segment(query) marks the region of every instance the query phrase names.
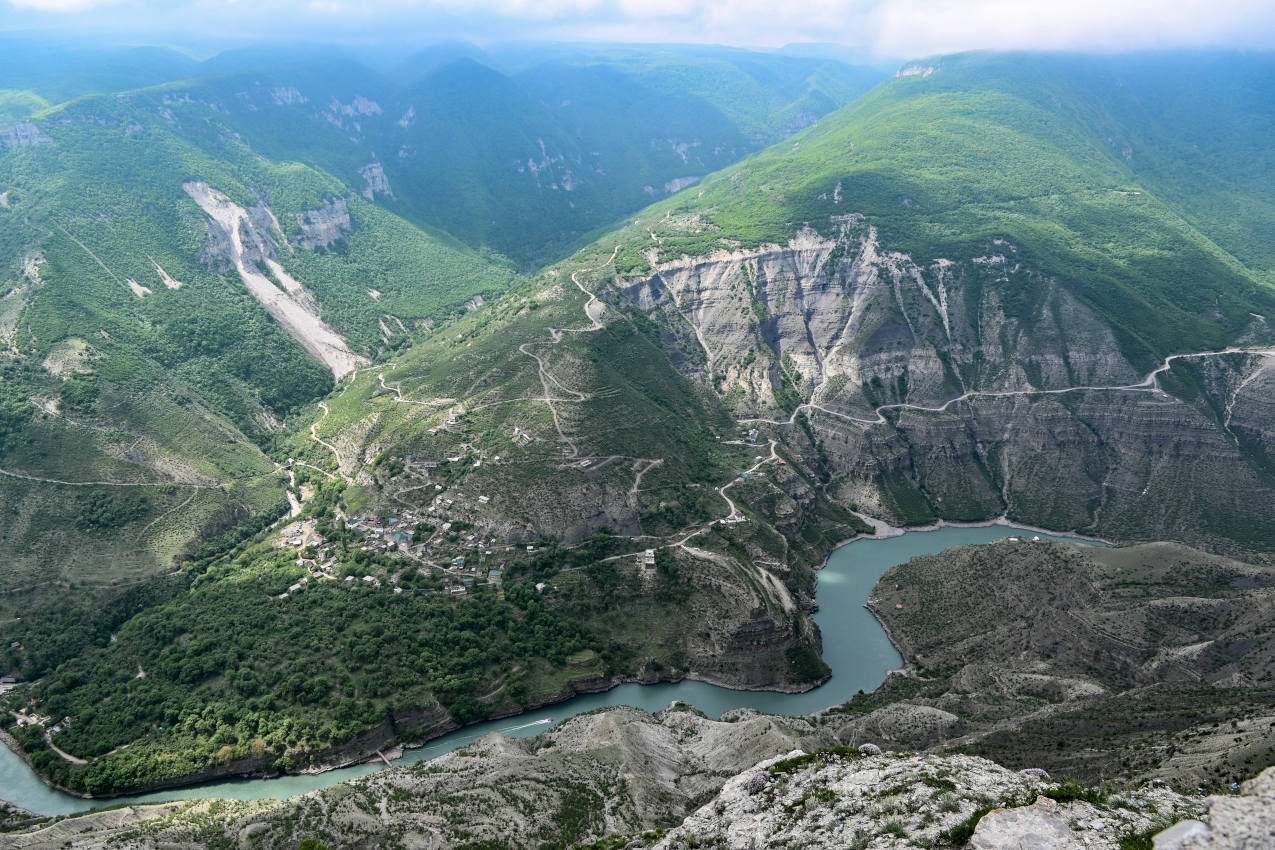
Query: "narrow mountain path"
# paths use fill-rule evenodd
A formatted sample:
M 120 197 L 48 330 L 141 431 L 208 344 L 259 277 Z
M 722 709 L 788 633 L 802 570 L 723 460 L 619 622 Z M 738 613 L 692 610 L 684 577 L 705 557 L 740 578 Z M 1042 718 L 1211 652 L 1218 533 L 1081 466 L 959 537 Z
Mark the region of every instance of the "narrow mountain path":
M 378 380 L 381 388 L 387 390 L 393 391 L 396 395 L 394 401 L 399 403 L 412 404 L 423 406 L 440 406 L 457 403 L 457 399 L 453 398 L 438 398 L 428 401 L 419 401 L 405 398 L 402 392 L 400 384 L 390 385 L 385 382 L 385 375 L 383 372 L 378 374 Z
M 77 765 L 88 765 L 89 761 L 75 756 L 61 749 L 53 742 L 51 733 L 47 728 L 44 732 L 44 736 L 46 743 L 50 749 L 67 762 Z
M 563 392 L 576 397 L 565 401 L 579 403 L 592 399 L 593 395 L 567 387 L 549 371 L 543 358 L 529 349 L 530 343 L 524 343 L 518 347 L 519 352 L 536 361 L 544 395 L 537 399 L 546 405 L 550 411 L 559 438 L 567 447 L 564 453 L 567 458 L 576 459 L 580 454 L 578 446 L 563 426 L 562 417 L 554 404 L 564 401 L 556 398 L 550 388 L 550 382 Z M 578 272 L 572 272 L 570 277 L 574 285 L 584 294 L 589 296 L 584 306 L 584 312 L 590 323 L 589 328 L 549 328 L 549 345 L 554 346 L 561 342 L 564 333 L 586 333 L 595 332 L 605 327 L 600 318 L 606 310 L 595 294 L 586 289 L 578 278 Z M 602 263 L 585 271 L 592 271 L 603 268 L 613 262 L 618 253 L 618 243 L 609 258 Z
M 68 486 L 101 486 L 124 487 L 159 487 L 172 486 L 199 489 L 221 489 L 215 485 L 193 483 L 178 481 L 142 482 L 86 481 L 75 482 L 34 476 L 0 469 L 0 474 L 12 478 L 44 483 Z
M 148 531 L 158 523 L 171 515 L 180 511 L 187 507 L 199 494 L 199 490 L 194 490 L 188 498 L 173 508 L 156 517 L 136 534 L 134 538 L 136 542 L 140 543 Z
M 328 449 L 333 455 L 336 460 L 338 468 L 337 475 L 348 483 L 353 483 L 353 479 L 341 471 L 342 460 L 338 450 L 334 445 L 324 440 L 318 436 L 317 429 L 318 423 L 316 422 L 311 424 L 310 429 L 311 438 L 316 442 Z M 320 401 L 317 406 L 323 411 L 323 417 L 318 421 L 322 421 L 330 415 L 330 410 L 326 402 Z M 308 463 L 303 465 L 310 466 Z
M 810 401 L 798 405 L 787 419 L 746 418 L 738 420 L 741 424 L 793 425 L 801 412 L 815 410 L 833 417 L 865 426 L 888 424 L 888 420 L 881 413 L 886 410 L 913 410 L 921 412 L 944 412 L 954 404 L 976 398 L 1002 398 L 1026 396 L 1056 395 L 1088 391 L 1108 391 L 1164 393 L 1158 383 L 1158 377 L 1170 369 L 1176 360 L 1247 354 L 1275 358 L 1275 348 L 1228 348 L 1214 352 L 1200 352 L 1171 355 L 1159 366 L 1137 383 L 1118 385 L 1080 385 L 1051 389 L 1036 389 L 1001 391 L 969 391 L 936 406 L 929 406 L 903 402 L 880 405 L 873 410 L 877 418 L 865 419 L 831 410 Z
M 775 462 L 779 457 L 776 450 L 777 442 L 773 437 L 770 441 L 769 456 L 757 462 L 734 479 L 716 490 L 726 503 L 728 507 L 727 520 L 740 515 L 736 504 L 726 491 L 742 481 L 742 475 L 750 474 L 766 464 Z M 671 545 L 680 548 L 686 549 L 688 541 L 710 530 L 717 520 L 713 520 L 695 530 Z
M 657 459 L 639 459 L 635 465 L 646 464 L 637 470 L 633 483 L 628 492 L 628 500 L 635 510 L 638 505 L 638 495 L 642 479 L 645 474 L 653 468 L 662 464 L 664 459 L 659 458 Z

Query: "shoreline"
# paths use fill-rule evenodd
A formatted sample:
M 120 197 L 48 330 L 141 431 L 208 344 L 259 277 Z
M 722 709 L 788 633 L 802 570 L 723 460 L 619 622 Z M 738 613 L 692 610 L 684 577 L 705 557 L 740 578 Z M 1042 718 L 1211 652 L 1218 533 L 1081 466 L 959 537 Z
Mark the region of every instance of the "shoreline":
M 997 526 L 1053 536 L 1067 536 L 1108 546 L 1119 545 L 1110 540 L 1073 531 L 1057 531 L 1011 521 L 1004 515 L 987 520 L 969 522 L 941 520 L 922 526 L 893 526 L 881 519 L 852 510 L 853 515 L 874 528 L 875 535 L 858 534 L 836 543 L 816 568 L 816 578 L 828 565 L 833 555 L 841 548 L 862 540 L 883 540 L 901 536 L 911 532 L 931 532 L 949 528 L 980 528 Z M 881 628 L 887 639 L 903 661 L 903 666 L 886 672 L 887 679 L 890 675 L 906 675 L 912 665 L 886 621 L 868 598 L 863 607 L 870 612 Z M 830 709 L 813 712 L 808 716 L 816 716 Z
M 883 540 L 898 537 L 911 532 L 931 532 L 949 528 L 980 528 L 998 526 L 1044 535 L 1072 537 L 1110 547 L 1121 545 L 1114 541 L 1072 530 L 1049 529 L 1009 520 L 1005 515 L 985 520 L 973 521 L 939 520 L 925 525 L 907 526 L 893 526 L 885 521 L 857 511 L 850 511 L 853 515 L 873 527 L 877 533 L 872 535 L 858 534 L 836 543 L 815 570 L 822 571 L 834 553 L 843 547 L 862 540 Z
M 803 687 L 752 687 L 728 684 L 710 675 L 687 671 L 675 676 L 660 676 L 650 680 L 635 676 L 613 677 L 600 686 L 572 688 L 572 692 L 559 698 L 525 706 L 519 710 L 496 714 L 470 724 L 448 725 L 423 740 L 397 743 L 387 748 L 392 762 L 396 763 L 411 751 L 419 749 L 444 736 L 482 723 L 517 717 L 567 702 L 579 696 L 604 693 L 626 684 L 653 685 L 692 681 L 739 692 L 794 694 L 806 693 L 826 683 L 832 677 L 831 673 Z M 47 788 L 81 800 L 102 800 L 105 808 L 127 803 L 115 802 L 168 790 L 188 788 L 224 781 L 268 781 L 292 775 L 315 776 L 341 769 L 383 762 L 377 751 L 386 752 L 385 744 L 365 756 L 339 760 L 285 773 L 246 772 L 187 782 L 175 781 L 117 794 L 97 795 L 82 793 L 56 785 L 34 768 L 28 756 L 15 739 L 0 730 L 0 739 Z M 897 527 L 877 518 L 856 512 L 851 512 L 876 530 L 874 535 L 858 534 L 834 544 L 816 568 L 816 575 L 826 568 L 832 556 L 843 547 L 862 540 L 883 540 L 901 536 L 910 532 L 929 532 L 949 528 L 973 528 L 999 526 L 1035 533 L 1068 536 L 1114 546 L 1110 541 L 1074 532 L 1050 530 L 1009 521 L 1005 516 L 971 522 L 939 520 L 924 526 Z M 887 676 L 906 672 L 909 666 L 906 655 L 877 611 L 864 604 L 904 662 L 904 667 L 886 671 Z M 799 716 L 815 716 L 821 711 Z
M 247 771 L 185 782 L 176 779 L 140 789 L 112 794 L 93 794 L 76 791 L 54 783 L 34 767 L 30 757 L 13 737 L 0 730 L 0 741 L 49 789 L 80 800 L 104 802 L 101 807 L 94 807 L 76 814 L 128 804 L 126 800 L 160 792 L 230 781 L 269 781 L 290 776 L 317 776 L 334 771 L 367 764 L 384 764 L 381 752 L 393 763 L 383 769 L 398 767 L 396 763 L 412 750 L 417 750 L 442 737 L 484 723 L 514 718 L 565 703 L 581 696 L 605 693 L 626 684 L 650 685 L 678 683 L 692 681 L 737 692 L 773 693 L 794 695 L 814 690 L 828 681 L 830 673 L 803 687 L 788 686 L 752 687 L 728 684 L 709 675 L 690 670 L 676 675 L 646 679 L 636 676 L 611 677 L 603 686 L 573 688 L 571 693 L 558 698 L 524 706 L 519 710 L 495 714 L 469 724 L 445 724 L 435 733 L 423 739 L 397 743 L 387 747 L 388 740 L 367 755 L 334 761 L 283 773 L 270 773 Z M 0 798 L 0 802 L 18 808 L 17 804 Z M 38 817 L 62 817 L 55 815 L 33 814 Z

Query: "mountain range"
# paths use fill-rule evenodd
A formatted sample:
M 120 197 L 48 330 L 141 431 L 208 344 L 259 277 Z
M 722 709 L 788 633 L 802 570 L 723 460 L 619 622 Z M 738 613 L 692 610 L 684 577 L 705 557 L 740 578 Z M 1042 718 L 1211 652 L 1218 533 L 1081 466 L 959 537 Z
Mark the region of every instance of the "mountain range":
M 1269 573 L 1275 481 L 1275 168 L 1270 148 L 1275 61 L 1269 54 L 960 54 L 907 63 L 890 78 L 831 60 L 705 48 L 548 49 L 495 55 L 449 45 L 381 70 L 318 48 L 233 52 L 200 62 L 160 51 L 86 52 L 54 70 L 33 53 L 0 101 L 0 263 L 11 283 L 0 309 L 5 346 L 0 411 L 6 664 L 25 684 L 8 695 L 10 709 L 67 719 L 53 741 L 36 723 L 14 731 L 37 770 L 61 787 L 95 795 L 358 761 L 377 748 L 621 683 L 695 679 L 740 688 L 801 691 L 828 678 L 813 613 L 820 565 L 838 541 L 946 521 L 1008 521 L 1128 544 L 1164 540 L 1192 547 L 1114 549 L 1111 559 L 975 550 L 895 569 L 948 619 L 880 611 L 909 667 L 878 690 L 812 721 L 810 745 L 879 742 L 917 750 L 955 748 L 1095 780 L 1108 769 L 1125 781 L 1200 779 L 1198 760 L 1177 757 L 1207 721 L 1261 726 L 1269 684 Z M 959 601 L 973 581 L 1036 627 L 1034 640 Z M 545 837 L 554 846 L 657 826 L 639 817 Z M 1270 763 L 1270 751 L 1245 745 L 1245 758 L 1207 781 L 1242 779 Z M 1138 611 L 1193 604 L 1181 635 L 1172 616 L 1129 623 L 1119 593 Z M 783 751 L 778 741 L 720 769 L 719 779 Z M 1122 722 L 1098 729 L 1086 720 L 1097 698 Z M 692 794 L 668 810 L 675 823 L 702 798 Z M 1044 600 L 1074 613 L 1043 623 Z

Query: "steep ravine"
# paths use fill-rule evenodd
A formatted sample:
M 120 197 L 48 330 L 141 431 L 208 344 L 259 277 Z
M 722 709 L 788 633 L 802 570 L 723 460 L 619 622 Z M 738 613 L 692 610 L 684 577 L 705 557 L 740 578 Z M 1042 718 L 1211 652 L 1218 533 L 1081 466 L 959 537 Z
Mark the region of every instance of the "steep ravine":
M 183 183 L 183 188 L 209 217 L 211 241 L 218 246 L 222 259 L 230 263 L 252 295 L 306 351 L 325 365 L 338 380 L 360 366 L 368 363 L 367 359 L 351 351 L 345 339 L 322 320 L 319 305 L 312 293 L 286 271 L 275 256 L 273 236 L 280 231 L 278 223 L 268 209 L 262 207 L 259 215 L 251 215 L 219 191 L 200 181 Z M 260 266 L 264 266 L 270 274 L 263 273 Z

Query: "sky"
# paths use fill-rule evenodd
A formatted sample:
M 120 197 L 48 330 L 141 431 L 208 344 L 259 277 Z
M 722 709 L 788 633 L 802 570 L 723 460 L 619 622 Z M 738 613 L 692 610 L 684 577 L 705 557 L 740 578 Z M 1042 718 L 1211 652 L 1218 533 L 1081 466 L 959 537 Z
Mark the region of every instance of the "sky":
M 836 43 L 865 58 L 912 58 L 971 49 L 1121 50 L 1190 47 L 1275 48 L 1275 0 L 0 0 L 0 30 L 61 30 L 141 37 L 152 35 L 193 41 L 322 40 L 365 44 L 460 39 L 482 44 L 514 40 L 716 43 L 746 47 L 775 47 L 799 42 Z

